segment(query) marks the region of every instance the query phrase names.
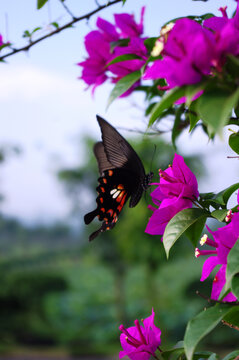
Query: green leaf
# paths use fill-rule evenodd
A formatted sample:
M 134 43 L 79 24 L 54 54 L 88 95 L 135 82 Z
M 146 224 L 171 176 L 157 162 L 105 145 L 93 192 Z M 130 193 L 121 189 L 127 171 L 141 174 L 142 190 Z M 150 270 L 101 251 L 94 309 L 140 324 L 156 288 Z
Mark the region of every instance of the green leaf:
M 239 188 L 239 183 L 236 183 L 216 194 L 212 193 L 210 193 L 200 194 L 200 199 L 203 200 L 199 202 L 204 206 L 213 206 L 214 208 L 218 208 L 219 206 L 225 208 L 227 204 L 229 199 L 234 192 Z
M 188 360 L 192 360 L 194 351 L 197 345 L 202 338 L 206 336 L 209 332 L 213 330 L 226 314 L 230 312 L 231 308 L 231 305 L 216 304 L 214 307 L 208 308 L 203 311 L 195 317 L 190 320 L 187 326 L 185 334 L 184 341 L 185 352 Z
M 163 237 L 163 243 L 167 257 L 169 256 L 169 252 L 171 248 L 174 244 L 187 229 L 197 221 L 204 219 L 207 217 L 208 213 L 201 209 L 195 208 L 189 208 L 181 211 L 174 216 L 169 222 L 166 227 Z
M 223 360 L 235 360 L 236 356 L 239 356 L 239 350 L 234 351 L 232 352 L 222 359 Z
M 232 194 L 238 189 L 239 189 L 239 182 L 237 183 L 236 183 L 230 186 L 221 192 L 220 195 L 222 192 L 223 199 L 226 205 L 227 205 L 227 203 Z
M 239 238 L 229 253 L 227 259 L 226 281 L 225 288 L 226 291 L 231 288 L 231 282 L 233 277 L 237 274 L 239 274 L 239 260 L 238 262 L 239 256 Z
M 239 132 L 235 133 L 234 133 L 230 135 L 229 140 L 229 145 L 233 151 L 235 151 L 238 155 L 239 153 Z
M 213 354 L 207 359 L 210 360 L 218 360 L 219 359 L 218 355 L 214 353 L 215 354 Z
M 47 2 L 49 0 L 37 0 L 37 9 L 39 9 L 43 7 Z
M 108 63 L 107 63 L 105 67 L 109 67 L 107 66 L 120 62 L 128 60 L 138 59 L 142 60 L 143 59 L 139 56 L 134 54 L 126 54 L 118 56 Z
M 23 37 L 31 37 L 31 32 L 30 34 L 29 30 L 25 30 L 23 34 Z
M 201 217 L 190 226 L 185 232 L 185 234 L 187 237 L 192 243 L 195 248 L 196 246 L 199 238 L 200 238 L 205 225 L 206 219 L 206 217 Z
M 222 319 L 229 324 L 229 326 L 239 327 L 239 310 L 238 306 L 234 306 L 230 309 L 232 310 Z
M 145 115 L 148 116 L 151 112 L 156 103 L 154 101 L 152 104 L 151 102 L 148 106 L 145 111 Z
M 199 115 L 197 113 L 197 100 L 196 100 L 192 102 L 188 110 L 188 115 L 190 123 L 190 127 L 189 132 L 191 132 L 194 128 L 197 123 L 200 119 Z
M 211 213 L 212 216 L 219 221 L 222 222 L 225 218 L 227 214 L 228 210 L 226 209 L 222 209 L 220 210 L 216 210 Z
M 158 38 L 159 37 L 150 37 L 152 38 L 148 38 L 144 40 L 144 44 L 147 49 L 150 54 L 152 50 L 155 45 L 155 43 Z
M 176 100 L 177 100 L 185 95 L 185 87 L 176 87 L 164 95 L 160 102 L 156 104 L 152 111 L 152 114 L 149 121 L 149 126 L 150 126 L 154 123 L 164 110 L 172 106 Z
M 232 93 L 229 93 L 228 91 L 216 88 L 214 88 L 204 92 L 198 101 L 197 111 L 199 114 L 202 120 L 207 126 L 210 134 L 217 133 L 221 133 L 223 128 L 227 123 L 231 115 L 233 108 L 236 106 L 239 99 L 239 88 Z
M 175 145 L 176 138 L 180 135 L 181 131 L 180 130 L 180 126 L 179 126 L 181 122 L 181 116 L 184 112 L 184 104 L 183 104 L 176 110 L 176 114 L 172 131 L 172 135 L 171 140 L 172 138 L 172 143 L 175 149 L 176 149 L 176 143 Z
M 31 35 L 35 33 L 37 31 L 43 29 L 41 27 L 37 27 L 32 31 Z
M 129 38 L 125 38 L 123 39 L 119 39 L 121 40 L 114 41 L 110 43 L 110 51 L 112 54 L 116 46 L 127 46 L 129 43 L 130 39 Z
M 193 360 L 211 359 L 211 360 L 218 359 L 217 355 L 214 353 L 207 351 L 200 351 L 202 352 L 198 352 L 194 353 Z M 212 355 L 212 359 L 211 357 Z
M 139 80 L 141 76 L 141 72 L 140 71 L 136 71 L 134 72 L 129 74 L 119 80 L 114 87 L 110 94 L 108 101 L 107 108 L 108 108 L 111 103 L 118 97 L 128 90 L 135 82 Z
M 231 287 L 231 289 L 234 295 L 239 299 L 239 278 L 238 274 L 232 278 Z
M 59 24 L 56 22 L 52 22 L 51 25 L 53 25 L 57 30 L 59 28 Z
M 171 360 L 173 355 L 173 359 L 176 358 L 181 357 L 184 353 L 184 348 L 174 348 L 174 349 L 166 351 L 164 351 L 161 355 L 164 360 L 169 360 L 169 359 Z
M 126 0 L 122 0 L 123 4 L 123 6 L 126 2 Z
M 187 99 L 186 100 L 186 106 L 189 107 L 193 101 L 194 97 L 201 91 L 205 89 L 207 83 L 204 81 L 202 81 L 202 82 L 198 84 L 190 85 L 186 86 L 185 95 Z

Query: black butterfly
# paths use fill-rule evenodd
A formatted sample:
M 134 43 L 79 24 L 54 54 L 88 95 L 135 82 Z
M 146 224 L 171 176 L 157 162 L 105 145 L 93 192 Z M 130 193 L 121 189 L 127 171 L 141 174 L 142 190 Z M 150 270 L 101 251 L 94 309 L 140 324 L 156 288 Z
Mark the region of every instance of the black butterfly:
M 97 216 L 99 220 L 103 222 L 100 228 L 91 234 L 89 238 L 90 242 L 100 233 L 113 228 L 118 220 L 118 216 L 129 197 L 130 197 L 129 207 L 133 207 L 137 205 L 142 195 L 143 191 L 147 189 L 153 176 L 152 172 L 146 175 L 142 162 L 136 153 L 130 145 L 118 132 L 118 131 L 105 120 L 97 115 L 97 120 L 101 129 L 102 137 L 102 142 L 97 142 L 94 146 L 94 151 L 98 164 L 100 174 L 99 183 L 97 188 L 98 196 L 96 200 L 97 204 L 97 208 L 84 216 L 85 224 L 89 224 Z

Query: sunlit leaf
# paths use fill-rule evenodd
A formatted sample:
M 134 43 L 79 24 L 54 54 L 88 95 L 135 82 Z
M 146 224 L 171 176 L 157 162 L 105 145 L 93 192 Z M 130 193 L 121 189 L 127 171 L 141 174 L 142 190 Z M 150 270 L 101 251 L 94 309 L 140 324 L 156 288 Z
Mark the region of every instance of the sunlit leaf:
M 211 213 L 212 216 L 219 221 L 222 222 L 225 218 L 227 214 L 228 210 L 226 209 L 219 209 L 221 210 L 216 210 Z
M 37 0 L 37 9 L 41 9 L 47 2 L 49 0 Z
M 135 82 L 139 80 L 141 76 L 141 72 L 140 71 L 136 71 L 134 72 L 129 74 L 119 80 L 114 87 L 110 94 L 110 95 L 108 100 L 107 109 L 111 103 L 118 97 L 127 91 Z
M 238 155 L 239 153 L 239 132 L 235 133 L 234 133 L 230 135 L 229 140 L 229 145 L 233 151 L 235 151 Z
M 185 87 L 175 87 L 175 88 L 165 94 L 161 100 L 155 106 L 152 111 L 152 113 L 149 122 L 149 126 L 151 126 L 157 119 L 162 113 L 164 110 L 172 106 L 176 100 L 177 100 L 185 95 Z

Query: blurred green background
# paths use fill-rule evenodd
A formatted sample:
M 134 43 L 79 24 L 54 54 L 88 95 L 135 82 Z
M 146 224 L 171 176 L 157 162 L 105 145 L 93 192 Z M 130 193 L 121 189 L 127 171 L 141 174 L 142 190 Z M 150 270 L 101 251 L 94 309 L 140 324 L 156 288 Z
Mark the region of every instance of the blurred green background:
M 85 91 L 85 84 L 77 79 L 81 70 L 75 65 L 87 56 L 84 46 L 84 36 L 96 27 L 97 15 L 91 19 L 39 43 L 28 52 L 19 53 L 9 58 L 6 63 L 1 63 L 0 102 L 2 124 L 0 134 L 0 200 L 5 198 L 0 208 L 0 359 L 7 359 L 10 353 L 21 355 L 25 359 L 37 359 L 34 354 L 42 353 L 59 357 L 67 354 L 82 357 L 97 355 L 117 357 L 120 349 L 118 325 L 131 326 L 135 318 L 148 317 L 154 307 L 156 315 L 156 324 L 162 329 L 162 348 L 165 349 L 183 338 L 186 322 L 208 304 L 194 293 L 197 289 L 206 295 L 210 295 L 212 278 L 206 282 L 199 282 L 203 259 L 194 259 L 194 249 L 188 239 L 181 239 L 173 248 L 167 262 L 160 238 L 143 233 L 151 212 L 146 208 L 150 201 L 150 188 L 135 209 L 129 209 L 126 204 L 115 228 L 89 243 L 88 236 L 99 226 L 97 219 L 90 227 L 83 224 L 83 215 L 95 208 L 96 191 L 98 172 L 92 149 L 94 141 L 100 139 L 100 133 L 95 118 L 96 112 L 116 126 L 145 130 L 147 123 L 144 114 L 146 103 L 140 93 L 115 101 L 106 113 L 107 99 L 112 88 L 111 84 L 98 88 L 93 99 L 90 91 Z M 205 173 L 199 158 L 191 156 L 185 157 L 187 163 L 200 181 L 200 192 L 219 191 L 238 181 L 239 164 L 236 160 L 225 161 L 227 155 L 233 155 L 229 148 L 218 139 L 208 145 L 208 137 L 198 130 L 190 136 L 186 132 L 177 140 L 178 154 L 202 154 L 204 163 L 209 173 Z M 235 1 L 227 0 L 193 1 L 128 0 L 124 6 L 120 4 L 104 10 L 99 16 L 112 22 L 114 13 L 134 13 L 139 22 L 141 7 L 146 4 L 144 36 L 157 36 L 162 25 L 170 19 L 191 14 L 201 14 L 212 12 L 219 15 L 218 7 L 228 5 L 228 15 L 235 11 Z M 62 24 L 70 20 L 60 0 L 51 0 L 40 10 L 36 9 L 37 1 L 22 0 L 18 1 L 0 0 L 0 34 L 16 48 L 26 43 L 21 34 L 26 30 L 41 26 L 44 35 L 50 32 L 49 24 L 54 20 Z M 166 168 L 173 160 L 174 150 L 158 137 L 146 137 L 141 134 L 131 142 L 141 157 L 147 171 L 155 171 L 154 181 L 158 181 L 157 170 Z M 218 352 L 226 352 L 235 346 L 236 340 L 233 331 L 220 325 L 200 346 Z M 96 8 L 96 1 L 71 0 L 66 2 L 76 17 Z M 169 127 L 167 123 L 163 125 L 164 137 L 170 142 Z M 83 134 L 92 134 L 95 139 L 83 138 Z M 72 211 L 68 217 L 68 207 Z M 122 132 L 128 138 L 129 133 Z
M 194 259 L 194 250 L 192 244 L 185 238 L 176 243 L 167 262 L 160 237 L 147 235 L 144 231 L 150 212 L 146 207 L 150 201 L 149 190 L 137 207 L 130 210 L 126 204 L 115 229 L 101 235 L 90 244 L 87 237 L 98 225 L 98 219 L 90 226 L 85 226 L 81 220 L 80 227 L 74 225 L 74 219 L 82 219 L 85 213 L 95 208 L 96 191 L 98 172 L 92 149 L 94 141 L 88 138 L 84 140 L 85 154 L 84 163 L 78 167 L 61 169 L 56 175 L 72 205 L 71 217 L 65 222 L 44 226 L 35 225 L 25 226 L 16 220 L 1 216 L 0 223 L 0 354 L 29 351 L 43 349 L 48 353 L 66 353 L 77 356 L 86 355 L 106 355 L 117 354 L 120 348 L 118 326 L 122 323 L 127 326 L 135 319 L 149 316 L 153 307 L 156 314 L 156 324 L 162 329 L 162 348 L 164 349 L 182 339 L 187 321 L 205 305 L 205 301 L 194 294 L 197 289 L 206 295 L 210 295 L 211 281 L 199 283 L 202 261 Z M 154 181 L 158 181 L 157 168 L 166 168 L 172 161 L 174 150 L 157 137 L 145 137 L 143 141 L 133 141 L 134 146 L 144 163 L 146 171 L 154 170 L 155 174 Z M 221 326 L 206 345 L 218 351 L 234 345 L 236 340 L 233 332 Z M 200 159 L 195 157 L 187 157 L 186 161 L 198 178 L 204 174 Z

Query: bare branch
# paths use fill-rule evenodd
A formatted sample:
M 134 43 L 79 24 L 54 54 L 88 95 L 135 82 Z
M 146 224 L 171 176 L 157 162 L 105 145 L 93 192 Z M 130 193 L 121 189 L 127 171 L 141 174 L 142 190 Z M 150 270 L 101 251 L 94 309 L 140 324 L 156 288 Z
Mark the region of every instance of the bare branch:
M 13 55 L 20 52 L 27 51 L 33 46 L 49 37 L 53 36 L 70 27 L 76 23 L 83 20 L 89 20 L 90 17 L 99 12 L 105 8 L 113 5 L 122 1 L 123 0 L 114 0 L 108 2 L 104 5 L 100 6 L 96 9 L 82 16 L 78 17 L 75 18 L 71 21 L 51 32 L 31 42 L 27 45 L 23 47 L 16 49 L 14 49 L 10 52 L 0 57 L 0 61 L 4 60 L 4 59 Z
M 236 330 L 239 331 L 239 327 L 233 324 L 226 322 L 228 321 L 222 320 L 222 323 L 227 326 Z M 234 359 L 237 360 L 235 359 L 239 360 L 239 356 Z
M 226 301 L 216 300 L 209 298 L 203 294 L 198 291 L 196 291 L 196 294 L 205 300 L 207 300 L 208 303 L 215 304 L 219 303 L 220 304 L 230 304 L 232 306 L 239 306 L 239 301 L 235 301 L 231 302 Z
M 66 11 L 72 18 L 72 19 L 76 19 L 76 17 L 74 15 L 66 5 L 64 1 L 60 0 L 59 0 L 62 5 Z

